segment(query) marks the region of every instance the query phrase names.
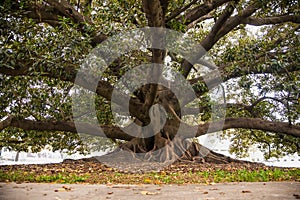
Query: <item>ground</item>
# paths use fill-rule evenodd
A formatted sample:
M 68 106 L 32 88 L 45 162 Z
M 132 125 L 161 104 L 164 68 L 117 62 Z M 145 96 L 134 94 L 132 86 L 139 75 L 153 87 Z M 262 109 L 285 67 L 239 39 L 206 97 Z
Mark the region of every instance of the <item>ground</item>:
M 190 162 L 177 162 L 171 165 L 165 167 L 159 171 L 154 171 L 144 172 L 141 170 L 137 170 L 133 167 L 123 168 L 114 168 L 101 163 L 93 157 L 88 159 L 72 160 L 66 160 L 62 163 L 52 164 L 17 165 L 12 165 L 0 166 L 0 182 L 9 182 L 13 181 L 18 182 L 45 182 L 70 183 L 109 184 L 107 183 L 120 184 L 188 184 L 230 182 L 243 182 L 282 181 L 300 181 L 300 168 L 288 168 L 272 167 L 257 163 L 245 162 L 247 163 L 237 163 L 233 162 L 228 164 L 200 163 Z
M 206 185 L 202 184 L 172 185 L 154 185 L 150 184 L 130 185 L 116 185 L 112 184 L 100 185 L 92 185 L 64 184 L 25 183 L 20 184 L 10 183 L 0 183 L 0 199 L 5 200 L 17 200 L 21 199 L 26 200 L 39 200 L 41 199 L 48 200 L 52 199 L 61 200 L 71 199 L 82 200 L 90 199 L 89 200 L 115 199 L 122 200 L 140 200 L 144 199 L 175 200 L 203 200 L 214 200 L 218 199 L 227 200 L 247 199 L 256 200 L 290 200 L 300 199 L 300 182 L 263 182 L 247 183 L 243 182 L 241 183 L 221 183 Z
M 72 160 L 66 160 L 62 163 L 52 164 L 18 165 L 4 166 L 0 166 L 0 199 L 28 199 L 32 200 L 39 199 L 128 199 L 157 199 L 161 200 L 166 199 L 193 199 L 197 200 L 204 199 L 277 199 L 300 199 L 300 168 L 290 168 L 270 167 L 259 163 L 241 162 L 225 164 L 185 162 L 177 162 L 164 168 L 159 171 L 151 171 L 147 172 L 139 171 L 131 171 L 125 168 L 114 168 L 101 163 L 95 158 Z

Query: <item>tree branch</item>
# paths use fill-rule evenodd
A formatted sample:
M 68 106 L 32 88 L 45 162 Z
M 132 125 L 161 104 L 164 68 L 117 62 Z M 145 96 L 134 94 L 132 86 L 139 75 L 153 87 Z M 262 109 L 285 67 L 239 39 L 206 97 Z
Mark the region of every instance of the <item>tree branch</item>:
M 34 4 L 27 8 L 26 7 L 27 11 L 23 14 L 37 22 L 43 22 L 47 23 L 52 26 L 55 27 L 59 25 L 59 17 L 58 19 L 59 12 L 56 10 L 51 6 L 43 4 Z M 17 9 L 19 9 L 18 7 Z
M 84 25 L 84 23 L 92 24 L 92 23 L 91 19 L 87 17 L 82 15 L 71 5 L 65 0 L 58 0 L 60 1 L 54 0 L 45 0 L 48 4 L 52 6 L 64 16 L 65 16 L 73 20 L 74 22 L 79 24 L 80 25 Z
M 216 22 L 213 29 L 211 31 L 203 41 L 202 39 L 201 45 L 208 51 L 210 50 L 217 41 L 236 27 L 241 24 L 258 24 L 256 25 L 274 24 L 288 22 L 300 23 L 300 16 L 296 15 L 296 16 L 287 15 L 283 16 L 272 17 L 266 18 L 259 18 L 249 17 L 258 9 L 257 5 L 250 5 L 240 14 L 234 16 L 228 19 L 226 22 L 220 17 L 220 22 L 223 22 L 222 26 L 220 26 L 221 23 Z M 183 68 L 184 76 L 187 77 L 189 73 L 192 68 L 192 64 L 188 63 L 187 61 L 183 61 L 181 65 L 182 70 Z M 225 11 L 224 16 L 225 20 L 227 16 Z
M 61 73 L 49 72 L 45 72 L 41 73 L 41 76 L 52 78 L 55 78 L 64 81 L 73 82 L 74 84 L 77 73 L 77 71 L 74 66 L 70 64 L 70 65 L 64 67 L 64 71 Z M 1 67 L 0 70 L 0 74 L 11 76 L 32 76 L 32 74 L 29 70 L 31 63 L 27 63 L 25 64 L 21 62 L 23 61 L 19 61 L 16 65 L 14 69 L 6 67 Z M 109 100 L 111 100 L 111 95 L 113 90 L 113 86 L 108 82 L 103 80 L 99 80 L 96 92 L 98 94 Z M 93 85 L 93 81 L 98 81 L 98 78 L 90 76 L 84 80 L 83 76 L 79 76 L 77 80 L 78 85 L 83 87 L 83 88 L 91 90 L 91 85 Z
M 86 33 L 85 24 L 93 25 L 93 23 L 90 18 L 87 17 L 81 14 L 71 5 L 65 0 L 58 0 L 60 1 L 54 0 L 44 0 L 47 2 L 51 5 L 63 15 L 71 19 L 76 23 L 79 25 L 81 32 Z M 107 39 L 107 36 L 103 34 L 99 34 L 98 31 L 94 31 L 88 34 L 92 37 L 91 44 L 94 47 L 102 42 L 106 39 Z
M 74 122 L 60 121 L 36 121 L 25 119 L 20 119 L 13 117 L 9 117 L 0 123 L 0 132 L 5 128 L 10 127 L 14 127 L 26 130 L 47 131 L 51 132 L 55 131 L 59 131 L 77 133 L 83 133 L 97 136 L 110 138 L 113 139 L 130 140 L 134 137 L 125 133 L 118 127 L 110 125 L 101 125 L 101 126 L 85 123 L 76 123 L 76 127 Z M 81 129 L 78 132 L 77 128 Z
M 85 78 L 84 76 L 77 76 L 76 84 L 84 88 L 96 93 L 111 102 L 112 91 L 113 93 L 114 88 L 108 81 L 102 80 L 89 74 L 89 76 Z M 65 67 L 63 72 L 61 73 L 49 72 L 45 72 L 41 73 L 41 76 L 58 79 L 64 81 L 73 82 L 74 84 L 77 73 L 77 71 L 73 65 Z M 24 64 L 21 62 L 17 62 L 17 68 L 13 69 L 5 67 L 0 67 L 0 74 L 11 76 L 32 76 L 32 74 L 29 70 L 30 63 Z M 145 113 L 143 106 L 143 104 L 138 98 L 131 98 L 130 102 L 130 106 L 129 111 L 135 116 L 139 118 L 145 117 L 141 115 Z M 114 103 L 122 102 L 126 102 L 124 95 L 120 91 L 117 95 L 117 101 Z M 96 81 L 98 84 L 96 89 L 94 92 L 92 87 Z
M 255 63 L 254 63 L 252 68 L 245 69 L 242 67 L 238 68 L 238 70 L 233 71 L 229 73 L 225 73 L 225 71 L 224 70 L 220 70 L 221 74 L 221 78 L 223 82 L 236 78 L 251 74 L 253 75 L 256 74 L 271 74 L 275 73 L 273 68 L 270 66 L 266 68 L 262 69 L 259 69 L 255 67 Z M 208 78 L 204 81 L 204 77 L 198 77 L 196 78 L 187 80 L 192 84 L 195 84 L 200 83 L 208 85 L 211 87 L 217 86 L 219 83 L 219 78 Z M 286 74 L 286 70 L 289 72 L 295 72 L 300 71 L 299 66 L 299 64 L 295 62 L 296 63 L 292 63 L 284 68 L 278 69 L 275 74 Z M 201 96 L 203 93 L 208 91 L 208 88 L 204 89 L 195 87 L 194 91 L 197 96 Z
M 134 138 L 134 137 L 123 132 L 120 128 L 116 126 L 106 125 L 101 126 L 84 123 L 79 123 L 77 124 L 80 129 L 81 130 L 77 131 L 74 122 L 56 121 L 36 121 L 25 119 L 10 118 L 9 120 L 5 120 L 1 122 L 1 127 L 0 132 L 5 128 L 10 127 L 14 127 L 19 128 L 25 130 L 48 131 L 62 131 L 76 133 L 83 133 L 92 135 L 114 139 L 119 139 L 128 141 Z M 181 136 L 187 138 L 192 138 L 196 136 L 191 134 L 197 130 L 196 137 L 210 133 L 233 128 L 253 129 L 271 132 L 284 134 L 289 135 L 296 137 L 300 137 L 300 125 L 291 125 L 286 122 L 275 122 L 261 119 L 257 118 L 226 118 L 224 123 L 224 125 L 222 121 L 210 122 L 197 126 L 190 126 L 185 124 L 181 130 L 183 131 Z M 172 124 L 167 124 L 165 128 L 174 129 Z
M 30 18 L 37 22 L 43 22 L 47 23 L 52 26 L 55 27 L 60 25 L 59 16 L 63 16 L 71 19 L 73 22 L 78 24 L 79 29 L 82 33 L 90 35 L 91 39 L 91 45 L 94 47 L 102 42 L 107 39 L 106 35 L 100 33 L 96 30 L 89 33 L 90 29 L 86 29 L 84 25 L 88 24 L 93 26 L 94 25 L 90 18 L 87 17 L 78 12 L 76 9 L 65 0 L 44 0 L 48 4 L 42 3 L 40 4 L 34 1 L 29 2 L 27 6 L 21 8 L 20 3 L 15 3 L 12 7 L 12 11 L 18 11 L 21 9 L 23 9 L 22 15 Z
M 263 101 L 268 99 L 271 100 L 278 102 L 282 104 L 286 107 L 288 105 L 282 100 L 278 99 L 274 97 L 268 97 L 266 96 L 262 97 L 253 102 L 252 105 L 246 107 L 250 110 L 258 104 Z
M 253 129 L 277 133 L 281 133 L 289 135 L 296 137 L 300 137 L 300 126 L 298 125 L 291 125 L 287 122 L 275 122 L 262 119 L 258 118 L 227 118 L 225 121 L 225 126 L 224 124 L 223 130 L 229 129 L 232 128 L 240 128 Z
M 247 24 L 257 26 L 267 25 L 274 24 L 279 24 L 287 22 L 300 23 L 300 16 L 298 15 L 281 15 L 283 16 L 270 17 L 264 18 L 260 18 L 250 17 L 243 19 L 241 23 L 243 24 Z
M 232 3 L 228 3 L 228 4 L 225 9 L 221 16 L 217 19 L 215 23 L 207 37 L 213 39 L 218 32 L 221 27 L 223 27 L 224 24 L 231 15 L 233 13 L 234 9 L 234 5 Z
M 3 119 L 5 120 L 0 121 L 0 131 L 10 126 L 11 124 L 11 122 L 13 118 L 12 116 L 7 116 Z
M 215 43 L 222 37 L 228 33 L 240 24 L 241 24 L 242 20 L 250 16 L 259 9 L 257 5 L 251 5 L 247 7 L 242 13 L 229 18 L 220 28 L 214 38 L 210 38 L 206 37 L 201 43 L 202 46 L 208 51 L 212 48 Z
M 209 14 L 203 16 L 192 22 L 186 26 L 186 30 L 188 30 L 194 27 L 195 27 L 196 24 L 205 20 L 211 19 L 214 18 L 213 14 L 209 13 Z
M 183 133 L 186 138 L 192 138 L 196 136 L 190 133 L 194 133 L 196 129 L 197 131 L 196 137 L 198 137 L 206 134 L 229 129 L 233 128 L 237 128 L 252 129 L 266 131 L 275 133 L 279 133 L 289 135 L 296 137 L 300 137 L 300 126 L 298 125 L 291 125 L 287 122 L 275 122 L 262 119 L 258 118 L 226 118 L 223 126 L 223 121 L 208 122 L 202 125 L 196 126 L 192 126 L 186 125 L 183 129 L 184 133 Z
M 194 0 L 192 1 L 188 4 L 182 8 L 179 9 L 174 11 L 168 18 L 167 16 L 166 22 L 168 22 L 176 17 L 185 11 L 198 1 L 199 0 Z
M 212 0 L 208 1 L 204 1 L 206 2 L 194 8 L 188 12 L 184 15 L 183 14 L 183 19 L 185 19 L 185 25 L 188 25 L 198 19 L 202 17 L 203 16 L 207 15 L 209 13 L 213 10 L 222 5 L 233 0 Z
M 202 48 L 203 46 L 205 50 L 208 51 L 211 47 L 208 46 L 208 44 L 214 41 L 217 34 L 221 28 L 234 11 L 234 7 L 233 4 L 229 3 L 222 14 L 215 23 L 211 30 L 204 40 L 201 42 Z M 182 72 L 183 76 L 186 77 L 187 77 L 190 72 L 192 68 L 192 64 L 190 63 L 186 60 L 184 60 L 181 64 Z
M 182 116 L 189 115 L 196 115 L 204 112 L 210 108 L 212 107 L 210 106 L 202 106 L 198 107 L 183 107 L 182 111 L 181 109 L 181 114 Z M 246 109 L 251 106 L 248 106 L 243 104 L 235 103 L 226 103 L 222 104 L 214 105 L 216 109 L 224 107 L 229 108 L 242 109 Z

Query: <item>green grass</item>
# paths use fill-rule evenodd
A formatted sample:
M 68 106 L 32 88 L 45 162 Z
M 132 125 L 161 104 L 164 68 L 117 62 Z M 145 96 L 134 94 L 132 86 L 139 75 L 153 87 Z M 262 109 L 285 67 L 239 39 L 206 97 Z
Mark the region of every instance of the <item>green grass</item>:
M 158 173 L 154 173 L 146 175 L 148 179 L 147 178 L 147 183 L 151 183 L 160 182 L 166 184 L 174 183 L 178 184 L 187 183 L 209 183 L 213 182 L 217 183 L 224 182 L 258 182 L 281 181 L 300 181 L 300 169 L 295 168 L 290 170 L 283 169 L 265 170 L 249 171 L 244 169 L 231 172 L 223 170 L 216 170 L 212 172 L 208 172 L 206 171 L 202 172 L 198 172 L 192 173 L 193 172 L 186 173 L 180 174 L 182 173 L 164 174 Z
M 0 181 L 5 182 L 3 181 L 14 182 L 41 182 L 48 183 L 52 182 L 65 183 L 74 183 L 85 182 L 85 180 L 89 177 L 86 175 L 80 175 L 70 174 L 64 173 L 66 174 L 61 173 L 50 175 L 45 174 L 37 175 L 32 173 L 28 173 L 21 171 L 14 171 L 4 172 L 0 170 Z
M 13 171 L 14 170 L 6 171 L 0 170 L 0 181 L 2 182 L 6 181 L 11 182 L 43 182 L 50 183 L 48 182 L 65 183 L 100 183 L 104 184 L 106 183 L 141 184 L 178 184 L 199 183 L 203 183 L 238 182 L 257 182 L 280 181 L 300 181 L 300 169 L 298 168 L 284 169 L 277 168 L 273 169 L 248 170 L 240 169 L 235 171 L 217 170 L 212 171 L 190 172 L 181 173 L 179 172 L 174 173 L 164 172 L 160 172 L 141 174 L 132 174 L 116 172 L 104 172 L 80 173 L 60 172 L 56 174 L 47 174 L 42 172 L 34 173 L 36 172 Z

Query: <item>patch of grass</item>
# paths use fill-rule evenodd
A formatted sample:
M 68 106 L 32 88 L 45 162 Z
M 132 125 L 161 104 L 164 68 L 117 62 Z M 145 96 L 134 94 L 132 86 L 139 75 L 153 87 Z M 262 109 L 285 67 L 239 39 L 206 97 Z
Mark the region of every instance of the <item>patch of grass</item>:
M 83 182 L 88 183 L 94 183 L 105 184 L 109 183 L 120 184 L 178 184 L 203 183 L 207 184 L 213 182 L 217 183 L 224 182 L 257 182 L 280 181 L 300 181 L 300 168 L 273 168 L 271 169 L 265 169 L 249 170 L 243 169 L 231 170 L 215 169 L 217 170 L 190 172 L 192 171 L 182 172 L 171 172 L 165 171 L 142 174 L 133 174 L 110 171 L 101 171 L 103 172 L 96 171 L 89 173 L 83 173 L 61 172 L 54 174 L 49 174 L 40 171 L 36 172 L 13 170 L 0 171 L 0 181 L 19 182 L 40 182 L 73 183 L 79 183 Z
M 51 182 L 64 183 L 74 183 L 85 182 L 88 177 L 87 175 L 77 175 L 69 173 L 59 173 L 50 175 L 44 174 L 37 174 L 20 171 L 11 171 L 5 172 L 0 170 L 0 181 L 3 182 L 42 182 L 47 183 Z
M 289 170 L 283 169 L 265 170 L 261 169 L 261 170 L 250 171 L 243 169 L 231 172 L 226 171 L 222 170 L 217 170 L 213 172 L 209 173 L 205 172 L 198 172 L 197 175 L 204 178 L 205 179 L 210 180 L 217 183 L 218 182 L 258 182 L 279 181 L 286 181 L 293 180 L 298 181 L 300 176 L 300 169 L 295 168 Z

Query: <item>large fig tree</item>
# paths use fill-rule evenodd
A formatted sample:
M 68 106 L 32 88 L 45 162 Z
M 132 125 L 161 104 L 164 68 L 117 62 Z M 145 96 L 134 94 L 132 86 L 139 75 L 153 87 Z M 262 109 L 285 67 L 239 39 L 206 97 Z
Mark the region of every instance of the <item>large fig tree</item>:
M 103 1 L 89 0 L 20 0 L 16 1 L 4 0 L 0 6 L 1 14 L 0 18 L 1 34 L 0 69 L 1 101 L 0 146 L 8 146 L 19 151 L 31 149 L 37 151 L 48 143 L 56 149 L 66 149 L 83 152 L 89 148 L 83 141 L 98 143 L 88 135 L 104 137 L 119 147 L 116 151 L 124 151 L 133 152 L 133 156 L 146 160 L 165 161 L 180 159 L 191 160 L 210 160 L 230 163 L 230 159 L 209 151 L 193 139 L 199 136 L 220 131 L 232 138 L 232 151 L 239 155 L 245 155 L 249 146 L 259 144 L 269 157 L 298 152 L 300 148 L 300 127 L 299 123 L 300 105 L 299 91 L 300 87 L 300 42 L 299 38 L 300 6 L 298 1 L 288 0 L 263 1 L 253 0 L 178 0 L 174 1 L 162 0 L 122 1 L 112 0 Z M 146 40 L 140 41 L 142 36 L 133 37 L 127 43 L 144 42 L 146 47 L 126 52 L 114 59 L 100 75 L 95 72 L 94 78 L 81 76 L 78 80 L 78 74 L 93 52 L 108 56 L 109 52 L 94 51 L 105 47 L 107 40 L 117 35 L 122 39 L 122 33 L 146 27 L 155 27 L 154 36 L 148 41 L 163 44 L 165 40 L 164 30 L 178 32 L 185 38 L 191 38 L 200 48 L 194 48 L 192 53 L 196 58 L 192 62 L 183 55 L 147 44 Z M 142 85 L 129 93 L 124 88 L 116 86 L 125 74 L 146 63 L 151 70 L 141 68 L 130 77 L 139 80 L 140 73 L 158 80 L 164 72 L 170 84 L 176 80 L 182 81 L 177 88 L 184 95 L 186 82 L 194 92 L 193 98 L 180 99 L 172 89 L 166 85 L 150 83 Z M 82 98 L 74 112 L 74 94 L 84 96 L 92 92 L 97 123 L 92 123 L 90 114 L 85 107 L 87 99 Z M 157 121 L 161 122 L 163 112 L 165 119 L 162 127 L 158 131 L 156 126 L 149 129 L 156 133 L 149 135 L 137 127 L 145 127 Z M 125 115 L 121 108 L 129 97 L 129 115 Z M 184 53 L 193 45 L 189 46 L 178 43 L 177 49 Z M 92 90 L 90 80 L 97 80 L 97 86 Z M 111 106 L 120 107 L 118 115 L 112 111 Z M 168 66 L 169 71 L 161 71 L 160 65 Z M 109 146 L 107 141 L 97 140 L 105 147 Z M 221 92 L 222 96 L 218 100 L 212 95 Z M 120 91 L 114 99 L 113 93 L 116 88 Z M 210 58 L 204 61 L 199 58 L 204 55 Z M 78 123 L 82 129 L 78 131 Z M 85 134 L 80 136 L 78 132 Z

